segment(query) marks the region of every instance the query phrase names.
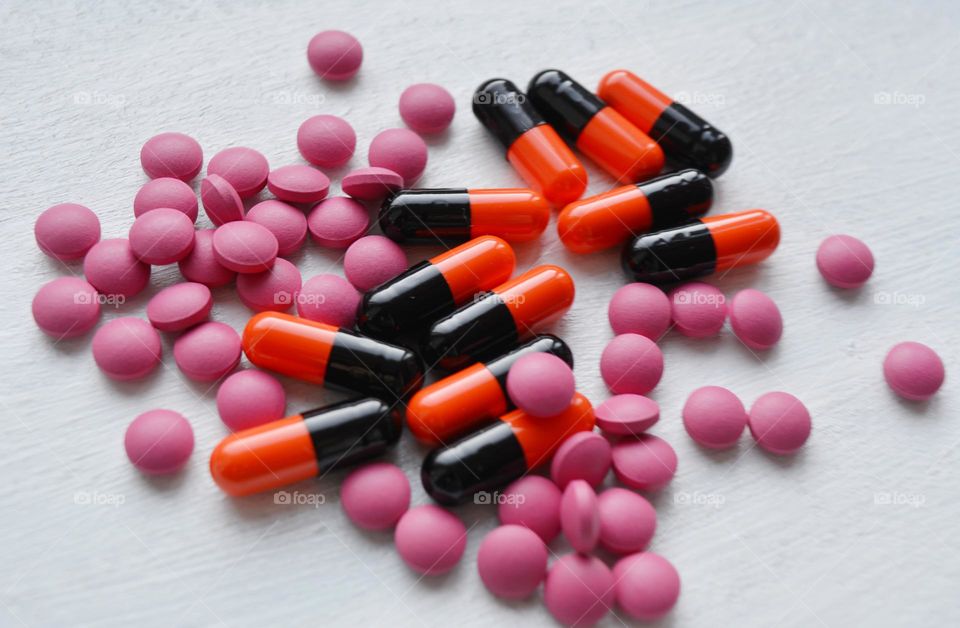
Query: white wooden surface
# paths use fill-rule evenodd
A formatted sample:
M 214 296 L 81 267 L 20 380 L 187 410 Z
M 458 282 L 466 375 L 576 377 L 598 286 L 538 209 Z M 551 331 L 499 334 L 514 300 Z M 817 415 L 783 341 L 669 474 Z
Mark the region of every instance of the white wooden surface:
M 957 206 L 960 5 L 947 1 L 918 4 L 812 1 L 758 3 L 544 2 L 176 2 L 96 3 L 10 0 L 0 8 L 0 131 L 4 156 L 3 233 L 0 487 L 0 625 L 431 625 L 552 624 L 539 599 L 507 605 L 486 594 L 474 569 L 477 544 L 496 523 L 491 508 L 472 506 L 457 511 L 471 530 L 463 563 L 446 578 L 420 580 L 401 563 L 387 534 L 364 534 L 348 524 L 338 504 L 339 474 L 294 489 L 323 505 L 276 505 L 270 495 L 239 501 L 222 496 L 207 475 L 207 454 L 226 431 L 216 415 L 213 391 L 188 381 L 175 369 L 166 337 L 163 368 L 143 382 L 119 385 L 104 378 L 92 363 L 89 338 L 55 344 L 34 328 L 29 303 L 40 283 L 81 269 L 47 259 L 33 245 L 32 222 L 54 202 L 79 201 L 99 213 L 105 237 L 124 236 L 132 219 L 132 198 L 145 179 L 137 161 L 140 144 L 158 131 L 179 130 L 199 138 L 207 157 L 230 145 L 256 146 L 276 165 L 299 162 L 294 136 L 299 122 L 318 111 L 343 115 L 357 128 L 359 149 L 349 167 L 365 165 L 366 146 L 377 131 L 401 124 L 395 106 L 402 87 L 421 80 L 442 83 L 457 97 L 458 112 L 451 131 L 431 141 L 425 186 L 511 186 L 520 182 L 469 110 L 471 92 L 483 79 L 504 75 L 522 85 L 542 67 L 559 66 L 590 87 L 608 69 L 627 66 L 688 103 L 731 135 L 737 152 L 732 168 L 719 181 L 715 213 L 763 206 L 782 220 L 782 246 L 768 264 L 730 274 L 716 282 L 728 293 L 749 285 L 769 292 L 782 307 L 787 331 L 778 348 L 760 357 L 743 348 L 728 330 L 712 340 L 664 339 L 666 373 L 655 394 L 664 414 L 654 430 L 677 448 L 681 466 L 671 487 L 654 498 L 660 525 L 652 548 L 673 560 L 684 579 L 680 604 L 662 625 L 819 626 L 955 625 L 960 621 L 959 428 L 949 406 L 957 401 L 960 223 Z M 784 389 L 802 398 L 813 415 L 814 433 L 801 454 L 785 459 L 764 455 L 746 435 L 736 450 L 711 454 L 697 448 L 684 433 L 678 414 L 688 392 L 706 383 L 729 386 L 748 404 L 763 392 Z M 551 229 L 540 243 L 520 250 L 521 269 L 545 260 L 566 266 L 578 282 L 577 304 L 556 330 L 574 347 L 579 386 L 597 403 L 606 397 L 596 363 L 611 334 L 603 312 L 613 291 L 624 282 L 613 253 L 584 258 L 565 253 Z M 182 411 L 196 428 L 197 448 L 186 471 L 169 479 L 148 480 L 129 466 L 122 449 L 123 430 L 136 413 L 158 406 Z M 882 382 L 881 360 L 891 345 L 907 338 L 928 343 L 939 351 L 951 373 L 941 393 L 927 404 L 899 402 Z M 812 261 L 818 241 L 832 232 L 849 232 L 869 242 L 878 261 L 875 276 L 862 291 L 840 293 L 822 283 Z M 327 27 L 351 30 L 365 45 L 360 77 L 345 86 L 326 85 L 311 74 L 304 58 L 308 38 Z M 156 268 L 149 290 L 103 318 L 142 313 L 149 296 L 180 278 L 175 267 Z M 335 394 L 285 379 L 291 412 L 339 398 Z M 339 256 L 310 244 L 296 259 L 305 277 L 339 267 Z M 392 456 L 414 480 L 414 503 L 427 502 L 416 476 L 423 451 L 406 439 Z M 241 328 L 248 314 L 228 288 L 216 291 L 215 318 Z M 592 168 L 592 194 L 613 183 Z M 631 623 L 610 615 L 603 625 Z M 411 262 L 436 251 L 413 251 Z

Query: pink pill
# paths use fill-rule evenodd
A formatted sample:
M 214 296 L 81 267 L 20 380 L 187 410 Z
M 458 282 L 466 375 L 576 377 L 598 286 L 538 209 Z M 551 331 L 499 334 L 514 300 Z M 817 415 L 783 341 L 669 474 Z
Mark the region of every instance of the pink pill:
M 658 422 L 660 409 L 657 402 L 641 395 L 631 394 L 615 395 L 595 408 L 596 423 L 605 433 L 617 435 L 640 435 Z
M 671 314 L 676 329 L 683 335 L 694 338 L 703 338 L 717 334 L 721 329 L 726 318 L 727 308 L 725 297 L 716 287 L 702 282 L 690 282 L 671 291 L 668 296 L 671 302 Z
M 139 414 L 127 428 L 124 439 L 125 451 L 132 464 L 142 472 L 156 475 L 173 473 L 181 469 L 187 462 L 194 448 L 194 434 L 189 422 L 180 414 L 171 410 L 157 409 Z
M 211 382 L 222 378 L 235 368 L 239 362 L 241 353 L 241 340 L 234 328 L 219 322 L 209 321 L 189 329 L 176 339 L 173 350 L 175 361 L 182 372 L 191 379 L 200 382 Z
M 369 227 L 369 216 L 367 210 L 359 203 L 351 198 L 343 197 L 332 197 L 317 204 L 308 215 L 308 228 L 315 241 L 322 246 L 340 249 L 345 249 L 352 243 L 362 237 Z
M 335 168 L 343 165 L 349 161 L 354 152 L 356 144 L 356 135 L 351 125 L 345 120 L 339 117 L 331 115 L 317 115 L 309 118 L 300 125 L 297 135 L 297 144 L 301 154 L 308 161 L 317 166 L 327 168 Z
M 622 558 L 614 567 L 613 578 L 616 584 L 616 600 L 620 607 L 633 618 L 643 621 L 653 621 L 668 613 L 675 605 L 680 593 L 680 579 L 676 570 L 670 562 L 658 555 L 651 552 L 643 552 Z
M 547 549 L 543 541 L 537 534 L 525 527 L 516 525 L 506 525 L 495 528 L 483 540 L 477 553 L 477 566 L 480 577 L 487 589 L 496 596 L 508 599 L 523 599 L 529 597 L 541 583 L 546 575 L 548 555 Z
M 663 358 L 661 350 L 651 339 L 637 334 L 622 334 L 612 339 L 605 348 L 601 356 L 600 368 L 602 377 L 610 390 L 617 394 L 646 394 L 656 386 L 662 376 L 663 370 Z
M 393 241 L 383 236 L 375 235 L 362 237 L 351 244 L 346 251 L 343 263 L 345 276 L 359 291 L 365 292 L 395 277 L 406 270 L 408 266 L 406 255 L 403 250 Z
M 145 320 L 135 317 L 121 317 L 110 321 L 98 329 L 93 338 L 92 351 L 95 362 L 102 371 L 111 378 L 122 381 L 140 379 L 150 374 L 161 361 L 162 348 L 159 333 Z
M 884 376 L 890 388 L 899 395 L 909 400 L 926 400 L 937 392 L 945 380 L 945 369 L 942 361 L 936 352 L 926 345 L 916 342 L 909 341 L 896 344 L 885 357 L 883 365 Z
M 631 488 L 647 491 L 656 491 L 666 486 L 674 477 L 678 463 L 677 455 L 672 447 L 664 440 L 651 434 L 643 434 L 637 439 L 625 439 L 613 445 L 612 452 L 612 464 L 617 479 L 623 484 Z
M 213 241 L 214 229 L 196 230 L 194 247 L 188 256 L 179 262 L 179 268 L 182 275 L 189 281 L 203 284 L 211 288 L 219 287 L 230 283 L 237 274 L 233 271 L 226 268 L 217 261 L 213 247 Z
M 509 397 L 516 407 L 534 417 L 552 417 L 558 415 L 569 407 L 575 393 L 575 381 L 573 372 L 569 365 L 560 358 L 551 354 L 543 353 L 532 353 L 519 358 L 511 367 L 507 375 L 506 386 Z
M 360 293 L 346 280 L 338 276 L 330 274 L 321 274 L 308 279 L 303 285 L 297 298 L 297 309 L 300 316 L 307 319 L 339 327 L 349 328 L 354 325 L 361 297 Z
M 270 199 L 259 203 L 252 207 L 246 216 L 245 220 L 259 224 L 270 230 L 278 240 L 278 255 L 287 256 L 297 251 L 303 244 L 306 238 L 307 228 L 306 218 L 302 211 L 284 202 Z
M 203 154 L 200 145 L 191 137 L 181 133 L 167 132 L 155 136 L 149 139 L 143 146 L 140 153 L 141 164 L 145 173 L 151 178 L 171 177 L 186 181 L 192 180 L 200 171 L 203 161 Z
M 387 463 L 373 463 L 352 471 L 346 478 L 341 486 L 340 495 L 341 504 L 348 518 L 358 527 L 369 530 L 385 530 L 394 527 L 409 508 L 411 496 L 411 486 L 403 470 L 395 465 Z
M 400 519 L 395 530 L 395 544 L 401 557 L 412 570 L 425 575 L 441 575 L 454 568 L 462 556 L 466 547 L 467 531 L 463 523 L 453 514 L 437 506 L 425 505 L 409 509 Z
M 82 279 L 74 277 L 61 277 L 44 284 L 36 294 L 32 302 L 32 312 L 35 322 L 42 331 L 58 340 L 77 337 L 83 335 L 95 326 L 99 320 L 101 311 L 99 297 L 94 287 Z
M 318 33 L 309 41 L 307 52 L 308 62 L 315 73 L 324 79 L 338 81 L 349 79 L 355 75 L 361 66 L 363 55 L 362 46 L 356 38 L 348 33 L 337 30 L 329 30 Z
M 857 288 L 864 284 L 872 274 L 875 262 L 872 253 L 865 243 L 858 239 L 848 235 L 832 235 L 822 241 L 816 253 L 816 264 L 821 274 L 828 283 L 839 288 Z
M 761 448 L 774 453 L 784 455 L 794 453 L 805 443 L 811 432 L 811 418 L 805 406 L 793 395 L 783 392 L 772 392 L 763 395 L 756 400 L 749 410 L 748 425 L 751 433 Z
M 296 266 L 283 258 L 277 258 L 271 269 L 257 273 L 244 273 L 239 275 L 237 279 L 237 290 L 240 300 L 249 308 L 257 312 L 268 311 L 284 312 L 290 309 L 293 305 L 301 288 L 301 275 Z
M 690 437 L 704 447 L 716 449 L 728 448 L 735 445 L 747 423 L 747 414 L 742 403 L 735 394 L 724 388 L 716 386 L 706 386 L 697 389 L 690 394 L 682 411 L 683 423 Z
M 269 165 L 267 160 L 260 152 L 248 147 L 233 147 L 222 150 L 209 161 L 207 168 L 207 175 L 218 175 L 228 182 L 242 199 L 248 198 L 257 194 L 265 187 L 269 170 Z
M 537 534 L 545 543 L 549 543 L 560 531 L 560 507 L 562 496 L 560 489 L 552 481 L 540 476 L 528 475 L 513 482 L 504 489 L 498 509 L 498 515 L 502 524 L 514 524 L 527 527 Z
M 262 371 L 254 370 L 246 370 L 232 374 L 224 380 L 217 391 L 216 400 L 217 408 L 222 421 L 233 431 L 243 430 L 281 419 L 286 416 L 286 397 L 283 387 L 276 378 Z
M 409 187 L 420 177 L 426 167 L 428 156 L 427 146 L 421 137 L 408 129 L 395 128 L 385 130 L 376 135 L 370 145 L 368 156 L 369 165 L 388 169 L 400 175 L 404 180 L 404 184 Z
M 257 223 L 246 221 L 234 221 L 218 227 L 213 236 L 213 249 L 217 260 L 222 266 L 239 273 L 258 273 L 269 269 L 275 264 L 279 247 L 277 239 L 269 229 Z
M 731 326 L 735 335 L 750 348 L 761 350 L 768 349 L 777 343 L 782 335 L 783 327 L 782 317 L 778 308 L 771 298 L 758 290 L 746 289 L 739 292 L 734 296 L 729 305 L 729 313 Z
M 149 211 L 161 208 L 171 208 L 183 212 L 194 223 L 198 216 L 198 202 L 197 197 L 190 185 L 178 179 L 170 177 L 162 177 L 149 181 L 141 187 L 134 199 L 134 211 L 135 217 L 139 217 Z
M 600 524 L 597 496 L 592 487 L 584 480 L 575 479 L 571 481 L 563 491 L 560 509 L 561 528 L 570 545 L 578 552 L 587 553 L 593 550 L 599 540 Z
M 608 305 L 608 318 L 612 329 L 616 335 L 630 333 L 639 334 L 654 340 L 659 339 L 669 328 L 671 320 L 670 300 L 661 289 L 646 283 L 631 283 L 618 289 Z
M 367 201 L 379 201 L 388 195 L 399 190 L 403 187 L 403 178 L 396 173 L 385 168 L 369 167 L 354 170 L 344 176 L 341 182 L 341 188 L 344 193 L 356 199 Z
M 289 202 L 304 203 L 316 202 L 325 198 L 329 190 L 330 180 L 324 173 L 312 167 L 304 165 L 289 165 L 272 170 L 268 176 L 267 184 L 269 191 L 281 200 Z
M 438 133 L 443 131 L 449 126 L 453 119 L 456 107 L 454 99 L 448 91 L 439 85 L 428 83 L 410 85 L 402 92 L 399 102 L 399 109 L 401 117 L 410 128 L 419 133 Z
M 168 332 L 181 331 L 200 323 L 208 318 L 213 305 L 213 299 L 210 289 L 201 283 L 187 282 L 170 286 L 162 290 L 149 300 L 146 310 L 147 318 L 156 329 Z
M 607 440 L 595 432 L 579 432 L 567 438 L 557 450 L 551 464 L 551 478 L 561 489 L 565 489 L 571 481 L 578 479 L 585 481 L 593 487 L 599 486 L 605 478 L 611 466 L 611 446 Z
M 200 196 L 206 213 L 213 224 L 219 226 L 230 222 L 244 220 L 244 207 L 239 194 L 227 180 L 218 174 L 211 174 L 202 180 Z
M 566 554 L 555 561 L 548 572 L 544 590 L 544 600 L 548 610 L 560 623 L 570 626 L 592 626 L 601 620 L 613 607 L 615 599 L 615 586 L 614 577 L 610 569 L 598 558 L 579 554 Z
M 177 210 L 168 208 L 161 208 L 147 212 L 135 220 L 129 232 L 129 242 L 134 255 L 143 262 L 155 265 L 162 265 L 174 263 L 186 257 L 194 246 L 195 235 L 194 224 L 185 214 Z
M 129 240 L 118 238 L 100 241 L 90 249 L 84 259 L 83 268 L 87 281 L 96 288 L 99 293 L 113 297 L 121 296 L 125 298 L 133 297 L 145 288 L 150 279 L 151 267 L 138 259 L 131 248 Z
M 656 512 L 650 502 L 635 492 L 624 488 L 614 487 L 603 491 L 597 498 L 600 521 L 600 543 L 605 549 L 618 554 L 627 554 L 643 550 L 648 546 L 655 533 L 657 521 Z
M 87 207 L 72 203 L 54 205 L 41 213 L 35 224 L 34 230 L 37 243 L 40 249 L 49 256 L 65 261 L 81 259 L 100 240 L 101 232 L 100 224 L 96 215 Z

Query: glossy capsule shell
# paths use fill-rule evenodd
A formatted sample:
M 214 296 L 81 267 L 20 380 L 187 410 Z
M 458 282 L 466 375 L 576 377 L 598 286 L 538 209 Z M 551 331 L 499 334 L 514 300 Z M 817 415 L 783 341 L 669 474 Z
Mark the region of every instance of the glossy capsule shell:
M 475 92 L 473 102 L 473 112 L 478 119 L 497 139 L 505 147 L 507 160 L 530 187 L 542 194 L 551 205 L 561 207 L 581 197 L 586 189 L 588 181 L 586 170 L 553 128 L 545 121 L 515 84 L 505 79 L 497 78 L 486 81 Z
M 614 70 L 603 76 L 598 87 L 598 96 L 659 144 L 669 160 L 680 165 L 698 169 L 713 177 L 719 176 L 728 168 L 733 156 L 732 144 L 726 134 L 714 127 L 682 104 L 671 99 L 636 75 L 626 70 Z
M 420 442 L 431 445 L 449 442 L 486 421 L 500 416 L 514 408 L 506 392 L 506 377 L 512 365 L 523 356 L 535 353 L 549 353 L 560 358 L 573 368 L 573 356 L 568 346 L 561 339 L 551 335 L 542 335 L 507 353 L 485 363 L 479 362 L 438 381 L 417 392 L 407 404 L 406 419 L 409 430 Z
M 515 268 L 516 258 L 513 250 L 508 243 L 494 236 L 480 236 L 410 268 L 395 278 L 364 294 L 359 309 L 357 326 L 361 332 L 372 337 L 390 338 L 399 333 L 421 332 L 432 322 L 452 312 L 478 293 L 487 291 L 508 280 Z
M 559 237 L 566 248 L 577 253 L 590 253 L 618 245 L 630 237 L 645 232 L 680 224 L 705 213 L 710 208 L 713 198 L 713 187 L 710 179 L 698 171 L 690 169 L 669 174 L 640 183 L 625 186 L 575 202 L 565 207 L 558 216 L 557 226 Z
M 275 489 L 380 455 L 400 438 L 402 427 L 400 415 L 390 404 L 376 398 L 365 398 L 340 403 L 295 415 L 231 434 L 221 441 L 210 456 L 210 472 L 216 484 L 229 495 L 242 496 Z
M 658 175 L 664 164 L 664 153 L 656 142 L 595 95 L 560 70 L 551 69 L 540 72 L 531 79 L 528 89 L 528 95 L 533 105 L 563 138 L 596 163 L 617 180 L 628 184 Z
M 562 413 L 553 417 L 543 418 L 532 417 L 519 410 L 514 410 L 502 416 L 486 427 L 448 445 L 431 451 L 424 460 L 421 471 L 421 478 L 424 489 L 434 500 L 443 505 L 461 504 L 479 491 L 495 491 L 548 462 L 561 443 L 572 434 L 593 429 L 595 421 L 594 411 L 588 399 L 578 392 L 569 407 Z
M 760 208 L 741 212 L 707 217 L 684 225 L 638 236 L 627 243 L 622 251 L 621 260 L 624 271 L 632 280 L 661 285 L 686 280 L 737 267 L 760 262 L 771 255 L 779 243 L 780 233 L 778 222 L 774 216 Z
M 422 384 L 424 369 L 419 357 L 411 350 L 362 336 L 347 330 L 278 312 L 263 312 L 251 318 L 244 330 L 242 344 L 246 356 L 256 366 L 316 384 L 334 386 L 389 399 L 403 397 L 419 389 Z

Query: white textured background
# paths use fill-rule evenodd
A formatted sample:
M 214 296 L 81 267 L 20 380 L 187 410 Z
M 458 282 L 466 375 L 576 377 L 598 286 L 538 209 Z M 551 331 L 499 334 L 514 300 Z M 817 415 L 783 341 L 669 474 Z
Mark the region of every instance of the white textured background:
M 672 486 L 654 499 L 660 523 L 652 548 L 675 562 L 684 581 L 680 603 L 663 625 L 924 626 L 960 624 L 959 418 L 947 409 L 957 398 L 960 221 L 958 217 L 960 5 L 953 2 L 773 2 L 769 3 L 529 2 L 185 2 L 87 3 L 7 1 L 0 8 L 0 132 L 4 169 L 2 208 L 0 490 L 0 625 L 429 625 L 552 624 L 539 599 L 507 605 L 486 594 L 474 569 L 477 544 L 496 523 L 491 509 L 472 506 L 458 512 L 472 529 L 464 560 L 449 576 L 421 581 L 400 562 L 388 534 L 364 534 L 348 524 L 338 505 L 339 474 L 295 488 L 327 499 L 321 507 L 275 505 L 270 495 L 239 501 L 222 496 L 207 474 L 207 454 L 226 431 L 216 415 L 212 391 L 186 380 L 174 366 L 167 337 L 163 367 L 143 382 L 109 382 L 93 365 L 88 337 L 55 345 L 34 327 L 29 302 L 40 283 L 81 269 L 45 258 L 33 243 L 32 222 L 47 205 L 74 200 L 97 211 L 106 237 L 124 236 L 132 219 L 132 198 L 146 179 L 138 164 L 139 146 L 157 131 L 178 130 L 195 136 L 208 157 L 231 144 L 258 147 L 275 166 L 300 161 L 294 137 L 300 121 L 320 111 L 345 116 L 358 131 L 358 152 L 348 167 L 365 165 L 366 146 L 377 131 L 400 124 L 395 102 L 406 84 L 440 82 L 456 95 L 459 110 L 451 131 L 432 141 L 425 186 L 511 186 L 521 183 L 469 111 L 470 93 L 483 79 L 504 75 L 522 85 L 540 68 L 558 66 L 590 87 L 610 68 L 629 67 L 674 97 L 685 92 L 691 107 L 731 135 L 737 156 L 720 181 L 714 213 L 763 206 L 782 220 L 783 243 L 771 261 L 717 281 L 727 294 L 749 285 L 769 292 L 782 308 L 787 332 L 777 348 L 758 359 L 727 331 L 711 341 L 665 338 L 666 375 L 654 395 L 664 410 L 655 431 L 676 446 L 681 464 Z M 765 391 L 786 390 L 802 398 L 812 413 L 815 431 L 801 454 L 785 459 L 765 455 L 746 435 L 735 450 L 711 454 L 697 448 L 684 433 L 678 414 L 688 392 L 706 383 L 729 386 L 748 404 Z M 566 254 L 551 228 L 540 243 L 520 250 L 521 269 L 545 260 L 567 266 L 578 284 L 577 304 L 556 330 L 574 347 L 579 386 L 597 403 L 606 397 L 596 364 L 610 333 L 603 311 L 612 292 L 624 282 L 613 252 L 588 258 Z M 187 470 L 171 479 L 149 480 L 132 469 L 121 448 L 124 429 L 135 414 L 159 406 L 182 411 L 194 425 L 198 445 Z M 928 343 L 941 353 L 950 374 L 939 396 L 927 403 L 900 402 L 883 384 L 880 361 L 894 343 L 908 338 Z M 877 259 L 876 274 L 860 292 L 835 292 L 820 280 L 812 260 L 818 241 L 831 232 L 849 232 L 869 242 Z M 304 59 L 308 38 L 327 27 L 350 30 L 363 42 L 366 61 L 357 80 L 330 86 L 313 77 Z M 150 295 L 180 278 L 175 266 L 155 269 L 150 289 L 103 319 L 142 312 Z M 335 400 L 336 394 L 284 379 L 292 412 Z M 339 266 L 338 256 L 309 243 L 296 259 L 305 277 Z M 428 501 L 416 479 L 423 451 L 407 439 L 392 456 L 414 479 L 414 503 Z M 241 328 L 248 314 L 228 288 L 216 291 L 215 318 Z M 592 168 L 591 194 L 612 184 Z M 609 616 L 604 626 L 630 622 Z

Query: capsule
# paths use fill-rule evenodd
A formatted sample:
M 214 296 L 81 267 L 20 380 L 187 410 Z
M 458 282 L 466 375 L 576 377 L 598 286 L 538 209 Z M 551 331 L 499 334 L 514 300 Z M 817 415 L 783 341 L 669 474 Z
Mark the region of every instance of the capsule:
M 468 363 L 493 357 L 506 351 L 533 334 L 536 328 L 562 315 L 573 303 L 575 291 L 573 280 L 564 269 L 550 264 L 536 267 L 480 296 L 432 325 L 421 347 L 422 356 L 430 364 L 440 363 L 444 368 L 458 367 Z
M 232 434 L 221 441 L 210 456 L 210 472 L 216 484 L 229 495 L 242 496 L 275 489 L 380 455 L 400 438 L 402 427 L 401 418 L 393 406 L 379 399 L 365 398 L 340 403 L 291 416 Z
M 523 242 L 535 239 L 543 233 L 549 221 L 550 208 L 542 196 L 529 189 L 450 189 L 415 189 L 403 190 L 385 200 L 379 215 L 379 223 L 383 233 L 395 241 L 402 242 L 456 245 L 482 235 L 493 235 L 512 242 Z
M 659 145 L 615 110 L 563 72 L 551 69 L 540 72 L 531 79 L 528 89 L 528 95 L 533 105 L 564 139 L 575 146 L 617 180 L 626 183 L 639 181 L 657 175 L 664 166 L 664 154 Z
M 631 72 L 624 70 L 615 70 L 603 76 L 598 87 L 598 96 L 658 143 L 671 161 L 700 170 L 712 177 L 720 176 L 728 167 L 733 157 L 732 144 L 727 136 L 681 104 L 671 99 Z
M 543 195 L 550 204 L 561 207 L 581 197 L 586 189 L 588 181 L 586 170 L 553 128 L 549 126 L 515 84 L 506 79 L 496 78 L 484 82 L 474 93 L 473 111 L 478 120 L 497 138 L 507 151 L 507 159 L 528 185 Z
M 419 357 L 411 350 L 359 335 L 348 330 L 277 312 L 263 312 L 252 317 L 244 329 L 242 343 L 246 356 L 256 366 L 316 384 L 336 386 L 379 397 L 391 399 L 404 397 L 419 389 L 422 384 L 424 369 Z
M 683 225 L 639 236 L 628 242 L 622 251 L 621 260 L 624 271 L 632 280 L 656 284 L 666 284 L 689 279 L 736 267 L 759 262 L 769 257 L 778 245 L 780 234 L 778 222 L 773 215 L 760 208 L 742 212 L 708 217 Z
M 358 316 L 358 328 L 362 333 L 375 337 L 392 337 L 399 333 L 421 331 L 432 322 L 450 313 L 479 293 L 487 291 L 508 280 L 515 269 L 515 254 L 509 244 L 495 236 L 481 236 L 412 267 L 397 277 L 365 294 L 362 299 Z
M 666 175 L 640 183 L 621 187 L 571 204 L 564 208 L 558 217 L 557 227 L 560 239 L 566 248 L 577 253 L 590 253 L 618 245 L 630 237 L 645 232 L 680 224 L 705 213 L 712 206 L 713 188 L 710 179 L 698 171 L 690 169 Z

